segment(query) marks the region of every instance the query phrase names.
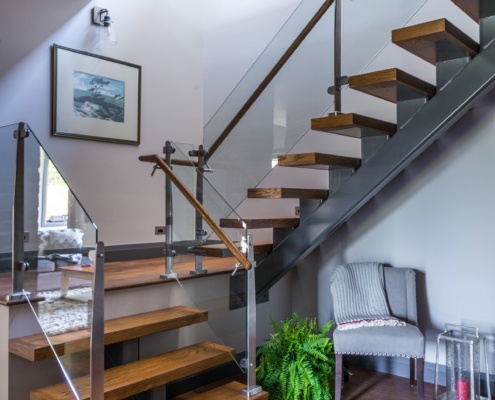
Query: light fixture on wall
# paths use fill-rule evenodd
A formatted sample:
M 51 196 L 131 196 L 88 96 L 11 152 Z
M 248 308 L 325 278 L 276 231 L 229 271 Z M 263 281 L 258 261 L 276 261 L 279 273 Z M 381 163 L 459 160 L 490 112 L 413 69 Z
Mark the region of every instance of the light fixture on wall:
M 103 43 L 113 45 L 117 44 L 115 29 L 113 25 L 113 22 L 110 17 L 109 12 L 107 9 L 99 7 L 93 7 L 93 23 L 98 25 L 102 28 L 99 35 L 100 39 Z

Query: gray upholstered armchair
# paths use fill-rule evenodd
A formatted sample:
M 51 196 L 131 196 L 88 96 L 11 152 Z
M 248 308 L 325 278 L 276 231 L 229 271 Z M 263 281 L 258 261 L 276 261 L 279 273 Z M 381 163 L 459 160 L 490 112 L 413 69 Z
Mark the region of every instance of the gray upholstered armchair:
M 335 400 L 341 400 L 343 355 L 365 355 L 406 357 L 410 359 L 410 375 L 411 385 L 414 385 L 415 369 L 416 364 L 418 399 L 424 400 L 424 337 L 417 327 L 416 285 L 414 269 L 385 267 L 380 266 L 381 286 L 385 296 L 384 300 L 389 308 L 389 315 L 405 322 L 402 326 L 361 326 L 356 328 L 343 330 L 343 326 L 335 330 L 333 336 L 336 359 L 335 382 Z M 350 286 L 349 292 L 356 291 L 355 282 L 348 282 L 355 280 L 353 275 L 338 273 L 348 266 L 352 266 L 355 269 L 370 263 L 357 263 L 338 267 L 332 279 L 331 285 L 336 321 L 339 322 L 337 316 L 348 311 L 351 301 L 341 298 L 347 296 L 346 285 Z M 350 314 L 355 315 L 357 310 L 353 309 Z M 363 281 L 369 282 L 367 276 Z M 358 297 L 367 293 L 361 293 Z

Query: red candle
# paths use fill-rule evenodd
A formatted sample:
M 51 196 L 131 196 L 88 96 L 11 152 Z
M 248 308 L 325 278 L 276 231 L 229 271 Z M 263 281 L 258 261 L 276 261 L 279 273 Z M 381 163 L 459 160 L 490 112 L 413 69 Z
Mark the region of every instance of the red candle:
M 469 400 L 469 380 L 468 380 L 464 378 L 459 378 L 461 379 L 456 380 L 456 386 L 457 400 Z

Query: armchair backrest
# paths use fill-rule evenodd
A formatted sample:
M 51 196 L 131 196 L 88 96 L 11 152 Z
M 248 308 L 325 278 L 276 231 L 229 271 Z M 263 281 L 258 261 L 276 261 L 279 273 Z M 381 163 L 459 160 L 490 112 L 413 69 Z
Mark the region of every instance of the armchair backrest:
M 415 271 L 410 268 L 396 268 L 385 266 L 384 269 L 385 292 L 390 307 L 390 311 L 392 315 L 409 323 L 416 326 L 417 322 L 416 284 L 416 280 Z

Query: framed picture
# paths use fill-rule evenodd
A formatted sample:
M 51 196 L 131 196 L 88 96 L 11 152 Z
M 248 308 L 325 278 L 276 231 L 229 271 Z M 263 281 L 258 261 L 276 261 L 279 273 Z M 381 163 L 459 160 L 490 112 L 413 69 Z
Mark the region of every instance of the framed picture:
M 140 144 L 140 108 L 141 86 L 141 66 L 60 46 L 55 44 L 53 48 L 53 102 L 52 135 L 135 145 Z

